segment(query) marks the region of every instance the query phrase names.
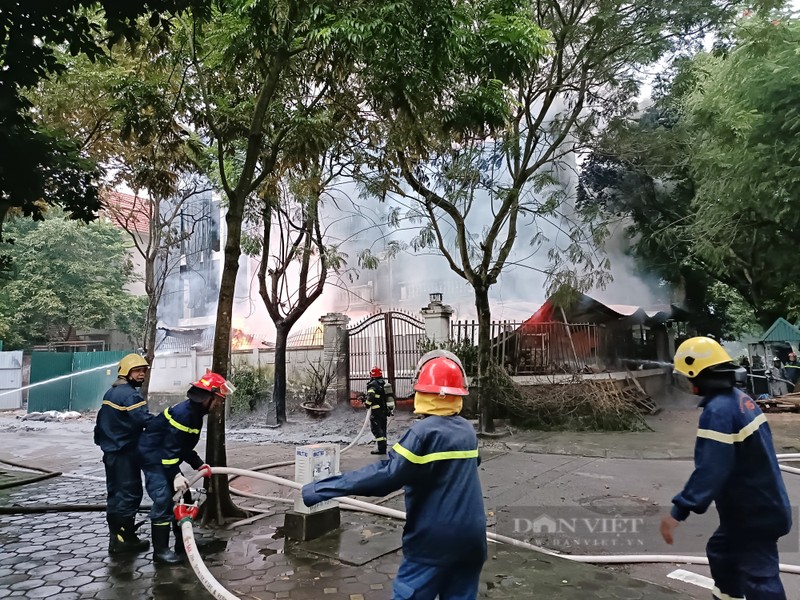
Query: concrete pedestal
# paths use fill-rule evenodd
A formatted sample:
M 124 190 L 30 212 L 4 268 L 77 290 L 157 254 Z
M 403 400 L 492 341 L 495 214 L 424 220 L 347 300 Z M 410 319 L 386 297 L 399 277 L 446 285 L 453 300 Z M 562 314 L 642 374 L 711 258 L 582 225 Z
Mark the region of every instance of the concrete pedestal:
M 294 511 L 285 512 L 284 529 L 285 536 L 290 539 L 301 541 L 309 541 L 320 537 L 327 533 L 340 527 L 340 508 L 338 506 L 321 511 L 309 514 L 304 514 Z

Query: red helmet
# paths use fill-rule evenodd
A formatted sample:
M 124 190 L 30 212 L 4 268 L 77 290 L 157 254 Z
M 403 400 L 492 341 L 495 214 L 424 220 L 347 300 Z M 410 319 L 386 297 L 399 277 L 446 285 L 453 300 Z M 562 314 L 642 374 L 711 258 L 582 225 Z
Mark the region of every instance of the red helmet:
M 379 367 L 376 366 L 371 369 L 370 373 L 370 377 L 375 378 L 380 378 L 383 376 L 382 371 Z
M 224 398 L 230 393 L 234 392 L 236 388 L 222 376 L 216 373 L 209 371 L 196 382 L 192 383 L 192 387 L 211 392 Z
M 466 384 L 466 376 L 460 361 L 443 355 L 439 352 L 433 352 L 430 357 L 424 356 L 419 365 L 413 389 L 417 392 L 457 396 L 465 396 L 469 394 Z

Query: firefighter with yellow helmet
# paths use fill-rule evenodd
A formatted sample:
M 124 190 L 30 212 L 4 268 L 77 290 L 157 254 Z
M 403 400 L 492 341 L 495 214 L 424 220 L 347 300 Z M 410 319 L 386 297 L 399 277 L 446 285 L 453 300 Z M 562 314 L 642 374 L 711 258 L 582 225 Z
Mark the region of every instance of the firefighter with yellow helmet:
M 414 412 L 422 416 L 389 451 L 387 459 L 354 471 L 304 485 L 301 495 L 305 504 L 311 506 L 325 500 L 347 495 L 382 496 L 404 487 L 407 516 L 403 537 L 403 560 L 394 583 L 394 598 L 413 598 L 422 600 L 472 600 L 476 599 L 481 569 L 487 557 L 485 512 L 478 473 L 479 457 L 477 438 L 473 426 L 458 414 L 461 410 L 463 397 L 468 394 L 464 369 L 455 354 L 439 350 L 424 355 L 416 367 Z
M 754 401 L 736 386 L 747 375 L 743 368 L 737 366 L 718 342 L 706 337 L 696 337 L 683 342 L 677 350 L 674 361 L 675 372 L 688 379 L 703 408 L 697 434 L 694 471 L 682 491 L 674 497 L 671 514 L 662 519 L 661 533 L 666 543 L 672 544 L 675 528 L 692 513 L 703 514 L 714 501 L 719 515 L 719 527 L 708 541 L 706 550 L 714 583 L 714 599 L 785 600 L 786 596 L 780 579 L 777 540 L 791 530 L 791 509 L 774 450 L 770 429 L 765 416 Z
M 139 438 L 146 424 L 152 417 L 139 390 L 145 378 L 149 363 L 139 354 L 129 354 L 122 358 L 118 366 L 118 377 L 105 394 L 98 412 L 94 432 L 94 441 L 102 450 L 106 476 L 107 494 L 106 518 L 109 530 L 109 555 L 147 551 L 150 543 L 137 537 L 134 527 L 136 513 L 143 498 L 142 473 L 137 450 Z

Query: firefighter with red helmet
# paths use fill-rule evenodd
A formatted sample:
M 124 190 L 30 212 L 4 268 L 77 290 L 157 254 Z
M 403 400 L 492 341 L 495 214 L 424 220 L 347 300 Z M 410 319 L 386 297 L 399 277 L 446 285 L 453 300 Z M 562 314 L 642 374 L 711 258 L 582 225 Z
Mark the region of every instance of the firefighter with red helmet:
M 477 439 L 473 426 L 459 415 L 463 397 L 468 394 L 465 373 L 459 359 L 451 353 L 439 350 L 426 354 L 419 362 L 415 379 L 415 412 L 421 416 L 388 453 L 388 459 L 351 472 L 307 484 L 302 488 L 302 499 L 307 506 L 344 495 L 381 496 L 404 487 L 407 516 L 403 537 L 403 560 L 394 583 L 394 598 L 412 598 L 423 600 L 472 600 L 476 599 L 482 566 L 487 557 L 485 512 L 478 472 L 480 462 Z
M 188 490 L 188 482 L 181 473 L 180 464 L 186 462 L 197 471 L 208 471 L 208 467 L 194 449 L 199 440 L 204 418 L 217 403 L 225 401 L 226 396 L 235 389 L 222 375 L 208 372 L 189 388 L 186 400 L 165 410 L 149 422 L 139 441 L 139 452 L 141 457 L 147 491 L 152 500 L 151 516 L 153 556 L 155 562 L 166 564 L 182 563 L 185 553 L 179 529 L 173 518 L 173 492 Z M 175 552 L 169 549 L 170 528 L 175 532 Z
M 370 379 L 367 384 L 367 391 L 365 404 L 370 412 L 370 428 L 378 447 L 370 454 L 377 455 L 385 455 L 387 451 L 387 433 L 388 417 L 393 415 L 395 405 L 393 389 L 390 383 L 384 380 L 382 370 L 376 366 L 370 370 Z

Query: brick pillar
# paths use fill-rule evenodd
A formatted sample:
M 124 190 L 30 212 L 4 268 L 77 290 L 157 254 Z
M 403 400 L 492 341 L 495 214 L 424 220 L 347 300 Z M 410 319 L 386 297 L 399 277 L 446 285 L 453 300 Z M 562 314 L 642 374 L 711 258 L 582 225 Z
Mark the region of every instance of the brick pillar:
M 431 340 L 438 344 L 449 341 L 451 337 L 451 329 L 450 318 L 454 311 L 451 306 L 442 304 L 441 294 L 431 294 L 431 300 L 427 306 L 420 309 L 424 320 L 426 336 Z
M 343 403 L 349 403 L 350 390 L 349 381 L 349 340 L 347 332 L 347 324 L 350 319 L 346 315 L 339 313 L 329 313 L 319 319 L 323 327 L 323 365 L 334 370 L 335 376 L 326 393 L 326 402 L 333 406 Z

